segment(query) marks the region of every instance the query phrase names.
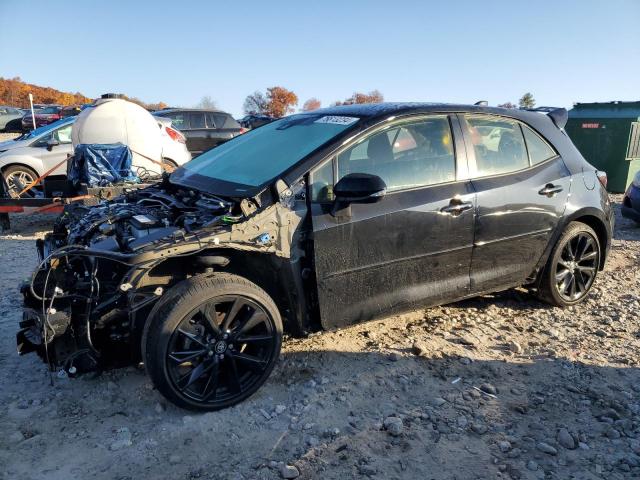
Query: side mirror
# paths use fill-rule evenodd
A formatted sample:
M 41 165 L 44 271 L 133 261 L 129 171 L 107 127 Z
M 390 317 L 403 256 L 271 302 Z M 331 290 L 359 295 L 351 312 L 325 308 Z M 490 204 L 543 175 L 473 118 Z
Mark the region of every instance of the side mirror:
M 353 203 L 375 203 L 381 200 L 386 193 L 386 184 L 379 176 L 363 173 L 353 173 L 345 176 L 337 182 L 333 189 L 335 200 L 331 214 L 335 217 L 350 217 L 350 205 Z
M 47 141 L 46 146 L 47 150 L 51 151 L 54 146 L 60 145 L 60 142 L 57 140 L 53 138 L 52 138 Z

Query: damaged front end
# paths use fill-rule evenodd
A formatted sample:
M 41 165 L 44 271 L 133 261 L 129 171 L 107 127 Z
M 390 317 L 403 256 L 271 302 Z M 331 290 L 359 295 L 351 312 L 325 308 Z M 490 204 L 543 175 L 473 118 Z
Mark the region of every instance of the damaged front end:
M 71 375 L 131 364 L 141 360 L 140 344 L 145 323 L 154 305 L 172 286 L 195 275 L 205 275 L 229 268 L 229 263 L 240 255 L 267 254 L 273 271 L 290 269 L 292 264 L 301 270 L 298 234 L 304 215 L 280 201 L 264 201 L 259 198 L 243 199 L 227 199 L 174 185 L 165 178 L 163 182 L 148 188 L 129 192 L 117 199 L 92 207 L 77 206 L 68 208 L 56 222 L 52 233 L 37 242 L 40 264 L 30 279 L 22 287 L 24 310 L 17 341 L 19 354 L 36 352 L 52 370 L 64 369 Z M 292 286 L 290 294 L 302 296 L 300 283 Z

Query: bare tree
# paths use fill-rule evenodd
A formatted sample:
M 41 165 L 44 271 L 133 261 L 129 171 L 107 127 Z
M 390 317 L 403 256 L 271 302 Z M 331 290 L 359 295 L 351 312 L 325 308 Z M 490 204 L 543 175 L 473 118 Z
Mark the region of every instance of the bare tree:
M 252 94 L 247 96 L 245 100 L 243 105 L 243 109 L 246 114 L 254 115 L 259 114 L 266 114 L 269 108 L 269 102 L 267 98 L 263 93 L 257 91 Z
M 506 102 L 502 104 L 497 105 L 499 106 L 497 107 L 503 108 L 514 109 L 518 106 L 510 102 Z
M 216 103 L 210 96 L 206 95 L 201 98 L 199 102 L 195 105 L 195 108 L 210 109 L 216 109 L 217 107 Z

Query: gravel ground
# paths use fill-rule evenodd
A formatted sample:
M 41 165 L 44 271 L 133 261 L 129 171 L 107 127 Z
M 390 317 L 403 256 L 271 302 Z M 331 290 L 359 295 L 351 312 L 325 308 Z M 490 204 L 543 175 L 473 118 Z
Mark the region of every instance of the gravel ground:
M 640 325 L 640 228 L 618 216 L 612 255 L 586 303 L 564 310 L 541 304 L 520 289 L 437 308 L 427 309 L 285 343 L 281 359 L 268 383 L 253 397 L 237 407 L 209 414 L 193 414 L 171 406 L 156 392 L 142 369 L 133 367 L 72 380 L 56 377 L 52 387 L 45 367 L 34 356 L 16 357 L 14 334 L 21 315 L 17 283 L 29 275 L 36 262 L 34 241 L 46 229 L 52 217 L 14 218 L 14 235 L 0 236 L 0 258 L 3 293 L 0 306 L 0 479 L 275 479 L 279 478 L 480 479 L 607 479 L 640 478 Z

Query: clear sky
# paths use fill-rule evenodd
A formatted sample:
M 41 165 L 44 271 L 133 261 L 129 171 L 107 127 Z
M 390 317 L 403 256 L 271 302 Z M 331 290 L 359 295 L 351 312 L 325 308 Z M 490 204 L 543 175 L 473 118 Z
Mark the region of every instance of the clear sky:
M 265 1 L 112 0 L 58 1 L 0 0 L 0 77 L 20 76 L 24 81 L 94 97 L 105 92 L 125 93 L 148 102 L 163 101 L 171 105 L 192 106 L 209 94 L 221 108 L 240 116 L 244 99 L 251 92 L 279 84 L 294 91 L 302 102 L 315 95 L 325 105 L 359 91 L 380 90 L 388 101 L 438 101 L 471 103 L 484 98 L 491 104 L 516 101 L 523 93 L 531 90 L 539 105 L 569 106 L 578 101 L 640 100 L 640 0 L 432 1 Z

